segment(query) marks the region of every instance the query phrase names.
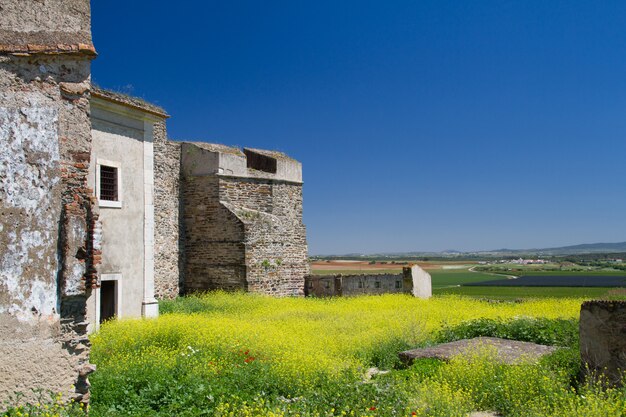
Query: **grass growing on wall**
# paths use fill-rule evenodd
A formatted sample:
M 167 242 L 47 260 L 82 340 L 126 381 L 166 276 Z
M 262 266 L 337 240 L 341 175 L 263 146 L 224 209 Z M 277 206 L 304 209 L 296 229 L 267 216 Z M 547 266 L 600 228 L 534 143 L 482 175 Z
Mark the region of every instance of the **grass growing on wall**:
M 99 368 L 92 378 L 92 415 L 145 416 L 282 416 L 341 416 L 464 415 L 468 409 L 495 408 L 511 415 L 528 415 L 527 410 L 534 410 L 541 415 L 578 415 L 561 412 L 595 407 L 608 415 L 619 409 L 624 412 L 624 394 L 596 392 L 592 386 L 585 398 L 570 389 L 571 361 L 558 357 L 541 365 L 497 366 L 487 352 L 469 360 L 426 364 L 419 362 L 409 369 L 401 369 L 396 352 L 444 338 L 452 338 L 483 327 L 504 326 L 499 331 L 526 333 L 520 326 L 533 326 L 533 318 L 542 318 L 541 327 L 561 326 L 563 334 L 571 335 L 570 328 L 579 314 L 581 299 L 546 299 L 515 303 L 490 303 L 451 296 L 422 300 L 402 295 L 393 295 L 324 299 L 283 298 L 217 292 L 161 303 L 161 317 L 153 320 L 124 320 L 106 323 L 93 339 L 92 360 Z M 392 371 L 368 381 L 363 375 L 372 366 Z M 484 378 L 503 382 L 498 392 L 480 382 Z M 552 341 L 574 344 L 569 336 Z M 509 324 L 523 317 L 524 323 Z M 478 325 L 467 325 L 478 319 Z M 527 383 L 516 383 L 522 377 Z

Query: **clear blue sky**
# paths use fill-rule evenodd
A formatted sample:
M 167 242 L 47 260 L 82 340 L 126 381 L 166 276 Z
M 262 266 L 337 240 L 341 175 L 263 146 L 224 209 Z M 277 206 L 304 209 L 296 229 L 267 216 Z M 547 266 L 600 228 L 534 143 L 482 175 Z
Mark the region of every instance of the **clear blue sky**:
M 170 137 L 177 140 L 197 140 L 283 151 L 304 163 L 304 214 L 311 254 L 459 249 L 464 250 L 541 247 L 583 243 L 626 241 L 626 1 L 505 1 L 337 1 L 92 1 L 93 34 L 99 56 L 93 64 L 93 79 L 103 87 L 121 90 L 163 106 L 172 116 L 167 125 Z

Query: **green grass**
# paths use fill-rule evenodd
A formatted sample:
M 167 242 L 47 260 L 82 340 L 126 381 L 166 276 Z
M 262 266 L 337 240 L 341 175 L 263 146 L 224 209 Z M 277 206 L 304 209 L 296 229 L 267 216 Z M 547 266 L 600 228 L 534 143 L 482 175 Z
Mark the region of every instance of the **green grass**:
M 458 270 L 437 270 L 427 271 L 431 274 L 433 288 L 443 288 L 452 286 L 461 285 L 468 283 L 486 281 L 500 278 L 491 274 L 475 272 L 471 272 L 466 269 L 460 269 Z
M 527 276 L 626 276 L 626 272 L 612 270 L 606 271 L 602 270 L 586 271 L 559 270 L 551 271 L 537 271 L 530 269 L 525 269 L 521 271 L 512 270 L 514 271 L 488 271 L 493 274 L 504 275 Z M 493 278 L 497 280 L 497 277 Z
M 506 273 L 471 272 L 466 267 L 461 269 L 442 269 L 428 270 L 432 280 L 433 294 L 450 294 L 481 298 L 503 300 L 512 300 L 526 298 L 547 298 L 551 297 L 560 298 L 571 297 L 588 299 L 603 298 L 611 288 L 550 287 L 500 287 L 496 286 L 482 287 L 464 287 L 463 284 L 502 279 Z M 565 276 L 569 275 L 590 276 L 624 276 L 624 271 L 528 271 L 524 275 L 549 276 Z M 358 270 L 345 270 L 314 270 L 313 273 L 317 275 L 328 275 L 341 274 L 345 275 L 360 274 L 399 274 L 400 270 L 387 269 L 383 270 Z M 508 271 L 509 275 L 520 274 L 515 271 Z
M 564 270 L 562 271 L 529 271 L 522 274 L 522 275 L 543 276 L 626 276 L 626 273 L 623 271 L 570 271 Z
M 506 300 L 529 298 L 583 298 L 587 299 L 600 298 L 604 297 L 612 288 L 608 288 L 594 287 L 590 288 L 574 287 L 511 287 L 483 286 L 478 287 L 474 286 L 469 287 L 442 288 L 433 290 L 434 294 L 440 295 L 447 294 L 452 294 L 480 298 Z

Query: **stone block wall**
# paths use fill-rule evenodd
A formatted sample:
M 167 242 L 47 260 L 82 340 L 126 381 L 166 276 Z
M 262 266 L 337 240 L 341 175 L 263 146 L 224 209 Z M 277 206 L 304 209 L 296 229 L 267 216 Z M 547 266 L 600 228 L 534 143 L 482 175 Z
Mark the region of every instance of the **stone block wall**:
M 181 215 L 180 164 L 181 143 L 167 140 L 167 135 L 165 123 L 155 123 L 154 132 L 154 168 L 155 244 L 155 296 L 160 299 L 171 299 L 176 297 L 181 293 L 182 287 L 184 258 L 183 239 L 184 226 L 182 227 L 183 216 Z
M 198 177 L 184 177 L 183 182 L 183 191 L 182 195 L 185 232 L 184 236 L 185 252 L 184 284 L 186 292 L 201 291 L 219 289 L 234 290 L 238 289 L 247 290 L 246 278 L 244 234 L 243 223 L 226 207 L 220 203 L 220 179 L 216 176 L 202 176 Z
M 299 296 L 304 295 L 304 278 L 309 272 L 307 257 L 306 233 L 302 218 L 302 185 L 271 180 L 231 178 L 220 178 L 220 201 L 234 213 L 244 225 L 247 291 L 269 294 Z
M 582 304 L 579 323 L 580 333 L 580 349 L 583 366 L 583 371 L 596 378 L 602 375 L 608 385 L 623 385 L 626 374 L 626 301 L 589 301 Z
M 3 145 L 0 150 L 0 352 L 3 358 L 0 385 L 0 401 L 15 391 L 29 393 L 31 388 L 42 387 L 86 400 L 88 384 L 86 377 L 91 368 L 88 364 L 88 340 L 86 334 L 85 303 L 91 288 L 97 285 L 97 246 L 94 241 L 97 219 L 86 180 L 90 159 L 91 142 L 89 113 L 90 61 L 95 54 L 91 41 L 88 0 L 3 0 L 0 19 L 0 141 Z

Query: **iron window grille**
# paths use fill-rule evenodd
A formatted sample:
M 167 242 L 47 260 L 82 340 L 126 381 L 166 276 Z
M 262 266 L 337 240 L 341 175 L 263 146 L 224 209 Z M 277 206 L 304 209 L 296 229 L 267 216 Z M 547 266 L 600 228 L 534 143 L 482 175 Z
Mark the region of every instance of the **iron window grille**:
M 100 199 L 108 201 L 119 201 L 118 194 L 118 168 L 104 165 L 100 165 Z

